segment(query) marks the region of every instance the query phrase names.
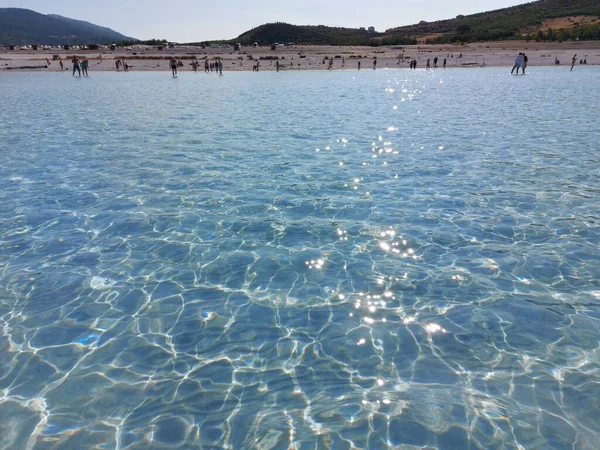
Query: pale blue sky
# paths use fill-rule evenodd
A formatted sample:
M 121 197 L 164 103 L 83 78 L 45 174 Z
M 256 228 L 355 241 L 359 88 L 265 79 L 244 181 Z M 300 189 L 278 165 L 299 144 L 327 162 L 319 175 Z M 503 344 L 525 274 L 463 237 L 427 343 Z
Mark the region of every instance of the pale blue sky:
M 411 0 L 331 0 L 327 1 L 309 0 L 300 1 L 290 0 L 230 0 L 226 1 L 184 0 L 103 0 L 95 1 L 81 0 L 0 0 L 0 7 L 18 7 L 31 9 L 46 14 L 52 13 L 87 21 L 114 29 L 126 35 L 141 39 L 160 38 L 181 42 L 223 39 L 232 39 L 251 28 L 268 22 L 279 21 L 302 25 L 306 24 L 353 27 L 374 26 L 379 31 L 398 26 L 411 24 L 424 20 L 430 21 L 454 17 L 459 14 L 470 14 L 525 3 L 525 0 L 431 0 L 427 1 Z

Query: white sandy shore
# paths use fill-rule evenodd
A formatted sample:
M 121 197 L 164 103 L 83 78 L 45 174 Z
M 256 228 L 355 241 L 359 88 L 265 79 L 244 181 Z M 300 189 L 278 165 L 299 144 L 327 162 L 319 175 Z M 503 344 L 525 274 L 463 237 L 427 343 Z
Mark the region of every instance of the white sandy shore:
M 224 71 L 252 70 L 253 65 L 260 61 L 260 70 L 275 70 L 277 57 L 282 70 L 325 70 L 329 68 L 329 58 L 333 58 L 333 69 L 357 69 L 360 60 L 362 69 L 373 69 L 373 61 L 377 59 L 377 69 L 392 68 L 407 68 L 410 60 L 416 57 L 419 69 L 425 68 L 427 59 L 438 58 L 438 67 L 442 68 L 442 62 L 446 57 L 448 68 L 483 66 L 512 66 L 515 54 L 523 50 L 529 57 L 529 66 L 552 66 L 558 57 L 562 66 L 570 66 L 572 55 L 577 54 L 577 64 L 582 59 L 587 59 L 588 65 L 600 65 L 600 41 L 552 43 L 520 42 L 496 42 L 461 45 L 424 45 L 380 47 L 296 46 L 279 48 L 274 51 L 267 47 L 244 47 L 239 52 L 232 49 L 203 49 L 199 47 L 179 47 L 160 51 L 155 48 L 104 51 L 38 51 L 6 50 L 0 54 L 0 71 L 60 71 L 59 61 L 53 61 L 53 55 L 59 55 L 63 62 L 65 71 L 72 69 L 70 62 L 73 55 L 89 59 L 89 71 L 115 71 L 115 60 L 124 59 L 132 71 L 169 71 L 169 57 L 174 56 L 185 65 L 179 70 L 192 71 L 191 62 L 195 57 L 200 63 L 199 71 L 204 71 L 204 59 L 211 61 L 222 59 Z

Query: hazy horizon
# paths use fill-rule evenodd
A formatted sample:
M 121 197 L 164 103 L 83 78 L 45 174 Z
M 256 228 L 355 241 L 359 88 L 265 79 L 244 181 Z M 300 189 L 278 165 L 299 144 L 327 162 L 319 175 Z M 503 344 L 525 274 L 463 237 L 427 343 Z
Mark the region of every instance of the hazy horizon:
M 450 4 L 440 0 L 433 0 L 426 5 L 416 0 L 397 2 L 389 0 L 372 0 L 367 8 L 356 0 L 343 1 L 333 0 L 324 5 L 315 0 L 307 0 L 301 3 L 291 3 L 273 4 L 264 0 L 256 0 L 252 6 L 240 0 L 233 0 L 226 5 L 203 5 L 191 0 L 181 0 L 169 8 L 157 0 L 131 0 L 125 9 L 119 0 L 106 0 L 101 4 L 83 5 L 72 0 L 57 0 L 50 4 L 45 0 L 14 0 L 3 3 L 0 7 L 13 7 L 30 9 L 43 14 L 56 14 L 110 28 L 122 34 L 142 40 L 156 38 L 179 42 L 189 42 L 209 40 L 232 39 L 257 26 L 272 22 L 284 22 L 300 25 L 322 25 L 354 28 L 374 26 L 377 31 L 384 31 L 390 28 L 417 23 L 422 20 L 431 21 L 452 18 L 460 14 L 472 14 L 527 3 L 519 0 L 493 0 L 482 2 L 471 0 L 459 0 Z

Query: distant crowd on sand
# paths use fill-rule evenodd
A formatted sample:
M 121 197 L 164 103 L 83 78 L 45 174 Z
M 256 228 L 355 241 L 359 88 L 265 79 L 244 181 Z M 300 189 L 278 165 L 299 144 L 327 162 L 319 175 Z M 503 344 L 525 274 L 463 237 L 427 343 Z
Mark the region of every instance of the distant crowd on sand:
M 72 56 L 72 75 L 88 77 L 89 62 L 87 58 L 80 59 L 76 56 Z M 514 59 L 514 64 L 510 73 L 518 75 L 520 71 L 524 75 L 528 66 L 528 56 L 523 52 L 519 52 Z M 446 57 L 439 57 L 427 58 L 425 64 L 425 69 L 429 70 L 441 67 L 445 69 L 450 58 L 455 58 L 453 53 L 448 53 Z M 223 74 L 223 60 L 219 57 L 215 57 L 212 62 L 207 58 L 204 59 L 204 68 L 206 73 L 213 72 Z M 323 64 L 328 64 L 327 70 L 334 70 L 334 61 L 341 61 L 341 68 L 346 67 L 346 58 L 337 56 L 335 58 L 331 57 L 323 57 Z M 172 56 L 169 61 L 169 66 L 172 72 L 173 77 L 177 77 L 179 69 L 184 67 L 184 63 Z M 412 71 L 417 69 L 417 57 L 407 58 L 403 53 L 398 56 L 398 66 L 409 59 L 409 67 Z M 128 65 L 122 58 L 115 61 L 115 68 L 117 72 L 122 71 L 127 72 L 132 66 Z M 587 65 L 587 59 L 578 59 L 576 54 L 572 57 L 570 69 L 572 71 L 577 62 L 581 65 Z M 289 66 L 276 60 L 274 65 L 272 60 L 270 65 L 274 67 L 277 72 L 288 67 Z M 201 65 L 200 61 L 194 60 L 188 64 L 195 73 Z M 54 55 L 53 59 L 58 60 L 61 71 L 70 70 L 64 67 L 63 61 L 58 55 Z M 260 72 L 261 65 L 261 61 L 257 61 L 252 67 L 253 71 Z M 377 70 L 378 60 L 375 56 L 372 61 L 372 69 Z M 357 61 L 357 69 L 361 71 L 365 59 Z M 555 58 L 554 65 L 560 65 L 559 59 Z M 456 58 L 463 58 L 462 53 L 456 56 Z M 50 60 L 46 59 L 48 65 L 51 64 Z M 293 67 L 295 62 L 292 62 L 289 67 Z M 102 59 L 101 53 L 98 59 Z M 159 61 L 156 67 L 160 67 Z M 485 66 L 485 59 L 482 64 Z
M 219 59 L 213 62 L 209 62 L 206 58 L 204 65 L 205 73 L 213 72 L 213 70 L 218 73 L 222 75 L 223 67 L 223 62 Z M 184 64 L 180 61 L 176 60 L 174 56 L 170 60 L 169 65 L 171 69 L 173 77 L 176 77 L 178 74 L 178 69 L 184 67 Z M 198 68 L 201 64 L 197 61 L 192 61 L 190 64 L 194 72 L 197 72 Z
M 426 69 L 438 68 L 439 57 L 432 58 L 427 58 L 426 63 Z M 409 63 L 409 67 L 412 71 L 417 69 L 417 60 L 414 56 Z M 442 66 L 445 69 L 447 65 L 447 58 L 454 58 L 454 54 L 448 53 L 447 57 L 443 57 Z M 405 59 L 403 54 L 398 57 L 398 65 L 400 65 L 401 61 Z M 377 59 L 373 59 L 373 70 L 376 70 L 377 66 Z M 361 70 L 362 66 L 361 61 L 358 61 L 357 66 L 358 70 Z M 333 61 L 334 60 L 330 59 L 329 66 L 330 71 L 333 67 Z M 345 65 L 345 61 L 342 57 L 342 67 L 346 66 Z M 462 53 L 457 57 L 462 59 Z
M 433 68 L 438 68 L 438 64 L 439 58 L 434 56 L 433 61 L 431 58 L 427 58 L 426 63 L 426 70 L 428 70 L 432 68 L 432 60 L 433 62 Z M 416 70 L 417 66 L 417 62 L 416 58 L 414 58 L 410 61 L 409 66 L 411 70 Z M 447 65 L 447 58 L 445 57 L 442 62 L 442 67 L 445 69 Z M 462 52 L 458 57 L 458 58 L 462 58 Z M 454 57 L 454 55 L 450 56 L 448 53 L 448 57 Z

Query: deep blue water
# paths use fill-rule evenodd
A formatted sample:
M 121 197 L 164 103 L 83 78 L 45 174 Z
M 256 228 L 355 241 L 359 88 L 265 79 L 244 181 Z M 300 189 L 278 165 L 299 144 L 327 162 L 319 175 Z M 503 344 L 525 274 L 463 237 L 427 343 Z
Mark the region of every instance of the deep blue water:
M 0 74 L 0 446 L 10 449 L 116 449 L 203 448 L 254 449 L 597 449 L 600 441 L 600 69 L 533 68 L 527 76 L 509 76 L 506 69 L 274 73 L 181 74 L 177 80 L 164 73 L 92 73 L 90 79 L 74 79 L 68 74 Z

